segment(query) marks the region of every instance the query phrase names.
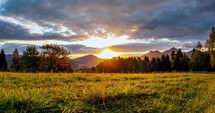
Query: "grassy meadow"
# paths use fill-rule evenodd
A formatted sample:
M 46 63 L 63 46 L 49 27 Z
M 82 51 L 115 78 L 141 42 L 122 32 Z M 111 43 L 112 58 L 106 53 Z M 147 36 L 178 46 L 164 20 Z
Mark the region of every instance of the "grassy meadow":
M 35 112 L 35 113 L 48 112 L 120 112 L 124 113 L 129 112 L 182 112 L 186 113 L 191 112 L 204 112 L 213 113 L 215 110 L 215 73 L 164 73 L 142 74 L 96 74 L 72 73 L 68 74 L 62 73 L 14 73 L 0 72 L 0 112 L 4 112 L 8 113 L 15 112 L 28 112 L 30 113 Z

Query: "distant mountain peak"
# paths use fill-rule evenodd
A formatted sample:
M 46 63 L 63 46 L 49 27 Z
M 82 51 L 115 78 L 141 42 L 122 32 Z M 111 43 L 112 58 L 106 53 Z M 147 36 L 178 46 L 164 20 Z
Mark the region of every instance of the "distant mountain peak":
M 76 58 L 75 59 L 88 58 L 99 58 L 97 56 L 90 54 L 88 55 L 87 55 Z
M 179 50 L 177 48 L 174 47 L 170 48 L 170 49 L 163 52 L 163 55 L 171 55 L 172 51 L 178 52 L 177 51 Z
M 73 59 L 71 61 L 74 66 L 74 68 L 78 69 L 83 68 L 88 68 L 98 65 L 101 61 L 102 63 L 103 59 L 97 57 L 97 56 L 90 54 L 91 55 L 87 55 Z
M 162 55 L 167 55 L 171 56 L 172 51 L 175 51 L 175 54 L 178 50 L 178 49 L 174 47 L 171 48 L 163 52 L 161 52 L 157 50 L 153 51 L 149 51 L 149 52 L 141 56 L 141 57 L 143 60 L 146 55 L 149 59 L 151 59 L 154 57 L 158 57 L 161 58 Z M 190 59 L 192 54 L 192 49 L 191 51 L 186 52 L 187 55 Z
M 173 47 L 168 50 L 174 51 L 178 51 L 178 49 L 174 47 Z
M 141 57 L 141 58 L 145 58 L 146 56 L 150 59 L 152 59 L 154 57 L 161 57 L 162 55 L 162 53 L 160 51 L 156 50 L 154 51 L 150 51 L 142 56 Z

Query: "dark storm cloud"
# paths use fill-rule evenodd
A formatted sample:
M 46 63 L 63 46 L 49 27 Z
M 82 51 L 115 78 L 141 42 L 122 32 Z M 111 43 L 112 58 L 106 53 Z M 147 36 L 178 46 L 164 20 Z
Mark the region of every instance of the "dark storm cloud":
M 6 39 L 4 40 L 9 39 L 29 39 L 28 34 L 29 36 L 29 31 L 21 26 L 12 24 L 13 23 L 10 23 L 3 21 L 0 20 L 0 35 L 1 33 L 0 38 L 1 40 Z
M 90 35 L 98 35 L 102 37 L 106 37 L 109 32 L 113 33 L 117 35 L 129 35 L 131 39 L 147 39 L 154 38 L 158 39 L 163 38 L 167 38 L 181 41 L 185 40 L 192 41 L 202 41 L 207 38 L 211 27 L 215 25 L 215 1 L 213 0 L 141 0 L 7 0 L 2 6 L 4 10 L 0 12 L 2 15 L 7 16 L 13 15 L 15 17 L 21 17 L 34 22 L 42 26 L 47 26 L 57 30 L 59 29 L 59 26 L 64 26 L 73 31 L 78 35 L 65 38 L 62 34 L 47 33 L 40 37 L 53 37 L 57 35 L 56 39 L 62 40 L 66 40 L 75 41 L 80 39 L 83 40 L 87 38 L 86 33 Z M 9 29 L 20 31 L 21 32 L 9 34 L 5 31 L 0 30 L 5 33 L 0 37 L 9 36 L 15 39 L 20 39 L 24 38 L 29 39 L 34 39 L 38 38 L 35 34 L 31 34 L 25 29 L 20 26 L 13 26 L 9 24 Z M 100 27 L 106 31 L 104 32 L 99 31 Z M 136 45 L 133 44 L 129 46 L 135 47 Z M 56 25 L 54 26 L 50 25 L 53 23 Z
M 41 40 L 54 39 L 58 39 L 60 37 L 59 34 L 51 33 L 48 32 L 43 34 L 37 34 L 33 33 L 31 34 L 29 30 L 20 25 L 18 25 L 11 23 L 0 20 L 0 40 Z
M 83 45 L 74 44 L 71 44 L 67 45 L 59 45 L 62 46 L 70 52 L 72 53 L 70 54 L 93 54 L 97 53 L 98 49 L 96 48 L 87 47 Z M 21 53 L 25 50 L 27 46 L 31 46 L 30 44 L 26 44 L 14 43 L 3 43 L 5 44 L 0 44 L 0 49 L 3 49 L 4 50 L 6 54 L 12 54 L 15 48 L 17 48 L 20 54 L 23 54 Z M 37 49 L 40 51 L 41 50 L 39 45 L 38 47 L 37 45 Z
M 150 1 L 142 0 L 136 0 L 132 1 L 128 0 L 107 0 L 103 1 L 99 0 L 60 0 L 62 1 L 57 0 L 53 1 L 54 0 L 30 0 L 26 1 L 20 0 L 7 0 L 5 4 L 3 5 L 4 9 L 3 14 L 6 15 L 14 15 L 28 19 L 38 23 L 38 24 L 43 25 L 47 23 L 45 22 L 50 22 L 63 25 L 75 31 L 76 33 L 81 34 L 84 32 L 88 32 L 91 35 L 97 35 L 94 30 L 98 28 L 103 28 L 109 32 L 111 32 L 117 35 L 129 34 L 132 27 L 137 25 L 133 23 L 138 17 L 134 17 L 138 11 L 150 10 L 150 9 L 166 2 L 168 0 L 158 0 L 160 1 L 154 0 Z M 105 36 L 107 35 L 103 34 Z
M 167 38 L 173 38 L 179 40 L 191 39 L 195 39 L 197 40 L 201 38 L 206 38 L 208 37 L 204 35 L 209 31 L 211 27 L 215 25 L 215 12 L 214 7 L 215 1 L 209 0 L 203 0 L 205 1 L 197 0 L 186 1 L 184 0 L 176 0 L 170 2 L 163 7 L 157 8 L 154 9 L 150 11 L 153 16 L 154 17 L 146 21 L 145 25 L 141 25 L 138 30 L 137 32 L 133 33 L 134 38 L 149 37 L 154 36 L 158 38 L 166 37 Z M 142 17 L 140 20 L 145 21 Z
M 72 37 L 73 40 L 82 39 L 82 38 L 85 39 L 85 36 L 75 35 L 73 36 L 67 37 L 60 34 L 61 33 L 46 32 L 42 34 L 34 33 L 30 33 L 29 29 L 23 27 L 23 26 L 15 24 L 8 22 L 6 22 L 2 20 L 0 20 L 0 39 L 1 41 L 10 40 L 63 40 L 67 41 L 72 39 L 71 38 Z

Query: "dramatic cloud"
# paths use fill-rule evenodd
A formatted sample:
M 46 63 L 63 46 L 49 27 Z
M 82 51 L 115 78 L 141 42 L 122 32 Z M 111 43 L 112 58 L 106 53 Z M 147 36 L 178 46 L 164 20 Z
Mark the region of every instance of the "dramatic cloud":
M 73 44 L 70 44 L 66 45 L 59 45 L 62 46 L 70 52 L 71 52 L 72 55 L 77 54 L 94 54 L 99 53 L 97 52 L 101 50 L 100 49 L 89 47 L 84 46 L 84 45 Z M 20 54 L 22 54 L 22 52 L 27 48 L 25 47 L 32 45 L 30 44 L 25 44 L 9 43 L 0 43 L 0 48 L 3 49 L 4 49 L 4 51 L 8 54 L 12 54 L 15 48 L 17 48 Z M 41 49 L 39 48 L 42 46 L 37 46 L 37 48 L 40 52 Z
M 0 20 L 0 40 L 43 40 L 54 39 L 58 39 L 62 36 L 57 35 L 59 34 L 47 32 L 43 34 L 30 33 L 28 29 L 24 28 L 23 27 L 23 26 L 18 25 L 11 23 L 10 23 Z M 63 39 L 62 37 L 61 41 Z
M 75 43 L 82 41 L 89 40 L 94 37 L 107 38 L 111 37 L 113 38 L 117 38 L 121 36 L 128 36 L 124 44 L 113 44 L 112 47 L 117 48 L 122 48 L 118 50 L 122 50 L 131 51 L 157 49 L 165 49 L 173 46 L 178 47 L 182 47 L 190 50 L 194 44 L 198 41 L 204 42 L 208 37 L 211 27 L 215 25 L 215 1 L 213 0 L 157 0 L 82 0 L 4 0 L 0 2 L 0 40 L 6 42 L 9 40 L 53 40 L 64 41 L 72 44 L 67 46 L 71 50 L 79 45 L 79 49 L 87 51 L 94 51 L 95 47 L 90 45 L 99 45 L 99 43 L 95 44 L 81 45 L 83 43 Z M 149 43 L 145 44 L 145 40 L 152 40 L 156 40 Z M 159 40 L 166 39 L 170 40 L 165 42 Z M 179 42 L 180 43 L 172 43 L 171 40 Z M 143 49 L 137 49 L 139 48 L 145 48 Z

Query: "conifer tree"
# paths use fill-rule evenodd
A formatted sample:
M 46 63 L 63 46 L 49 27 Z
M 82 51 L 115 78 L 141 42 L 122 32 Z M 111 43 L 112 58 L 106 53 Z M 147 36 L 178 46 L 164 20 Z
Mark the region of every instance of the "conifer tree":
M 143 72 L 148 72 L 149 70 L 149 59 L 146 55 L 144 59 L 142 62 L 143 66 L 142 64 L 142 68 Z
M 167 56 L 163 55 L 162 54 L 161 61 L 161 71 L 165 71 L 164 72 L 172 70 L 171 69 L 171 64 L 168 54 Z
M 171 54 L 171 60 L 174 60 L 175 56 L 175 51 L 172 51 Z
M 162 55 L 161 60 L 161 71 L 165 71 L 163 72 L 167 71 L 166 63 L 166 59 L 165 55 Z
M 182 65 L 181 67 L 180 59 L 183 58 L 183 54 L 181 50 L 182 49 L 179 49 L 176 54 L 174 58 L 173 57 L 172 66 L 173 70 L 177 71 L 181 71 Z
M 208 46 L 209 46 L 208 49 L 210 51 L 214 51 L 215 41 L 215 29 L 214 26 L 211 30 L 211 32 L 209 36 L 211 37 L 209 37 Z
M 171 71 L 172 70 L 171 67 L 171 63 L 169 55 L 167 55 L 165 59 L 165 63 L 167 71 Z
M 210 54 L 210 62 L 211 66 L 215 71 L 215 48 L 214 50 L 215 42 L 215 30 L 214 26 L 211 30 L 211 32 L 209 36 L 211 37 L 209 37 L 208 46 L 208 50 Z
M 1 49 L 0 60 L 0 70 L 3 71 L 7 71 L 8 67 L 7 65 L 6 56 L 3 49 Z
M 153 72 L 157 71 L 157 65 L 156 58 L 153 57 L 149 64 L 149 72 Z
M 16 48 L 13 53 L 12 62 L 12 63 L 11 67 L 12 71 L 19 71 L 20 69 L 20 58 L 18 49 Z

